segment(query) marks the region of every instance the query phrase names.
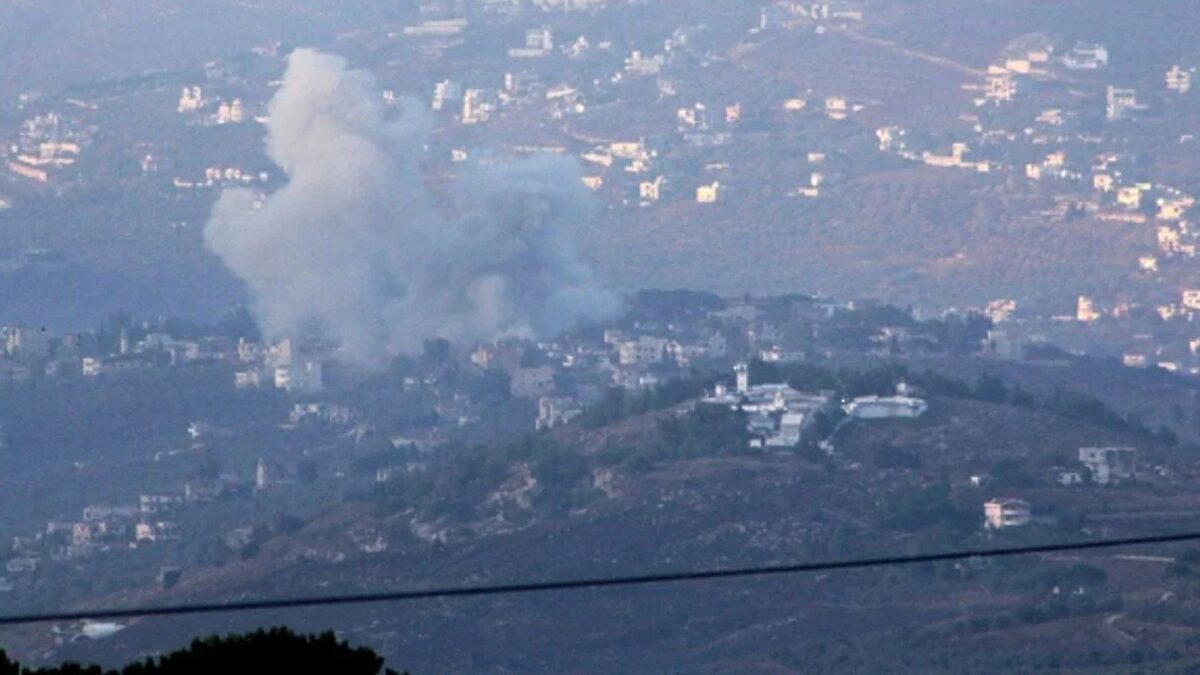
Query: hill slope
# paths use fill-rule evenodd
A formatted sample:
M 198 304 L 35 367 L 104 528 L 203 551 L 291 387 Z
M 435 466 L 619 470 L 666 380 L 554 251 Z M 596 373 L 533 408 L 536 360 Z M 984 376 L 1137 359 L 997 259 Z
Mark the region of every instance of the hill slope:
M 171 591 L 149 590 L 109 601 L 157 603 L 550 579 L 812 560 L 1166 530 L 1187 524 L 1197 491 L 1191 482 L 1153 477 L 1132 488 L 1062 488 L 1049 481 L 1052 471 L 1083 445 L 1138 445 L 1146 464 L 1187 467 L 1192 460 L 1177 450 L 1048 414 L 1010 406 L 937 398 L 925 418 L 910 422 L 853 423 L 840 433 L 832 462 L 794 454 L 754 455 L 743 452 L 643 463 L 600 452 L 583 479 L 601 493 L 574 509 L 554 501 L 527 464 L 515 464 L 468 513 L 432 519 L 411 508 L 348 502 L 292 534 L 268 541 L 252 559 L 188 576 Z M 190 634 L 282 622 L 304 629 L 336 626 L 342 635 L 380 650 L 392 665 L 423 672 L 612 672 L 682 670 L 777 672 L 843 671 L 850 654 L 864 669 L 874 658 L 897 665 L 910 642 L 925 640 L 909 666 L 935 668 L 940 655 L 1003 649 L 1025 629 L 1018 619 L 944 644 L 920 630 L 962 631 L 957 626 L 981 617 L 1007 616 L 1046 599 L 1036 580 L 1065 564 L 1045 557 L 971 570 L 914 568 L 522 596 L 141 621 L 106 642 L 42 653 L 55 659 L 82 653 L 118 661 L 181 642 Z M 1093 591 L 1096 604 L 1064 618 L 1053 630 L 1072 636 L 1088 632 L 1104 618 L 1094 613 L 1119 597 L 1129 602 L 1166 588 L 1161 564 L 1132 564 L 1108 554 L 1081 559 L 1108 572 L 1107 584 Z M 982 501 L 995 496 L 1024 496 L 1047 521 L 1015 535 L 987 539 L 978 530 Z M 880 455 L 898 450 L 915 459 L 908 469 L 880 469 Z M 653 426 L 677 411 L 619 424 L 653 436 Z M 1058 653 L 1063 663 L 1085 662 L 1083 645 Z M 1171 644 L 1181 644 L 1195 629 L 1174 624 Z M 25 645 L 33 652 L 43 639 L 29 631 Z M 1132 647 L 1119 645 L 1109 657 L 1120 661 Z M 1025 656 L 1037 660 L 1053 649 L 1046 645 Z M 981 489 L 970 485 L 971 475 L 989 476 Z M 865 655 L 845 645 L 872 645 Z M 583 445 L 599 430 L 573 438 Z

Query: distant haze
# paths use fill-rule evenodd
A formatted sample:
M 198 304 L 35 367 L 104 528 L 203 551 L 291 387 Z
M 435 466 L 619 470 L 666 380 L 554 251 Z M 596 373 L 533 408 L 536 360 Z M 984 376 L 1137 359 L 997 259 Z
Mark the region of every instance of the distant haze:
M 391 353 L 412 353 L 432 336 L 466 342 L 510 335 L 531 336 L 551 334 L 584 317 L 600 318 L 617 310 L 615 298 L 600 287 L 574 254 L 573 231 L 592 211 L 575 161 L 549 156 L 473 169 L 457 187 L 468 203 L 464 216 L 446 217 L 434 207 L 419 168 L 431 123 L 418 103 L 405 100 L 395 110 L 386 105 L 372 75 L 349 68 L 342 58 L 302 48 L 291 54 L 282 86 L 270 103 L 267 154 L 289 177 L 286 185 L 267 197 L 246 189 L 226 190 L 215 205 L 205 232 L 206 243 L 249 288 L 255 313 L 266 336 L 279 337 L 315 329 L 337 342 L 348 360 L 368 365 Z

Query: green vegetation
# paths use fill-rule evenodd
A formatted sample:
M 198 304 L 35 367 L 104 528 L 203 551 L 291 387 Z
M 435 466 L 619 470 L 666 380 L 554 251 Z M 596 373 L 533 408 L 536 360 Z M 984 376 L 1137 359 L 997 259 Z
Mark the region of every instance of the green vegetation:
M 1137 415 L 1121 415 L 1097 398 L 1089 395 L 1060 389 L 1056 389 L 1051 398 L 1043 404 L 1046 409 L 1057 414 L 1117 431 L 1131 433 L 1147 438 L 1153 439 L 1168 445 L 1178 445 L 1178 436 L 1168 429 L 1162 428 L 1156 431 L 1149 429 Z
M 119 670 L 69 663 L 57 667 L 40 669 L 26 668 L 10 660 L 0 650 L 0 675 L 197 675 L 216 672 L 237 673 L 316 673 L 335 675 L 374 675 L 383 672 L 393 675 L 397 672 L 384 667 L 383 659 L 370 649 L 363 647 L 353 648 L 330 632 L 314 635 L 299 635 L 286 628 L 275 628 L 250 634 L 195 639 L 188 648 L 127 665 Z
M 581 417 L 581 424 L 588 429 L 596 429 L 626 418 L 650 412 L 662 410 L 701 396 L 711 383 L 711 379 L 693 373 L 690 377 L 673 378 L 644 393 L 631 394 L 620 388 L 609 388 L 600 401 L 586 409 Z
M 683 289 L 671 290 L 657 290 L 651 289 L 639 291 L 636 296 L 634 306 L 640 314 L 656 320 L 667 320 L 680 317 L 702 315 L 710 311 L 718 311 L 725 308 L 726 304 L 725 300 L 716 294 Z
M 930 528 L 945 528 L 962 532 L 969 532 L 977 529 L 979 520 L 977 513 L 960 508 L 952 501 L 950 487 L 944 484 L 935 484 L 919 490 L 907 490 L 892 496 L 885 510 L 887 524 L 893 528 L 905 531 L 914 532 Z
M 369 500 L 385 513 L 411 509 L 430 517 L 448 516 L 466 519 L 523 466 L 537 483 L 531 494 L 534 506 L 559 511 L 584 506 L 599 495 L 590 482 L 593 470 L 601 466 L 624 465 L 646 469 L 658 461 L 749 452 L 744 413 L 720 406 L 698 406 L 695 410 L 677 415 L 665 415 L 634 442 L 611 442 L 594 455 L 588 455 L 548 434 L 528 434 L 514 441 L 468 445 L 446 445 L 428 456 L 405 450 L 390 450 L 356 462 L 356 469 L 366 472 L 390 466 L 419 465 L 419 469 L 400 471 L 393 478 L 354 498 Z M 605 418 L 621 416 L 621 411 L 652 410 L 699 386 L 682 381 L 678 388 L 668 385 L 642 397 L 627 398 L 617 393 L 609 399 L 612 408 L 602 413 Z
M 920 469 L 923 464 L 918 456 L 899 447 L 890 446 L 882 448 L 877 448 L 873 455 L 873 462 L 876 467 L 882 469 Z

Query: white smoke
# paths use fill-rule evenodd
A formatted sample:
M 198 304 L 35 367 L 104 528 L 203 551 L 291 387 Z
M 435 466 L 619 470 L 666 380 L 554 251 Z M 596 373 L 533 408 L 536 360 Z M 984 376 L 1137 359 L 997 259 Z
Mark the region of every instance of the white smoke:
M 581 183 L 578 165 L 571 159 L 543 157 L 477 169 L 456 186 L 466 214 L 447 218 L 434 205 L 419 168 L 431 125 L 420 105 L 405 100 L 396 116 L 385 104 L 373 77 L 362 71 L 350 70 L 342 58 L 302 48 L 291 53 L 282 86 L 270 103 L 266 153 L 288 176 L 287 184 L 263 199 L 247 189 L 224 190 L 204 231 L 207 246 L 248 285 L 256 317 L 268 338 L 296 335 L 315 329 L 337 342 L 346 359 L 367 365 L 394 353 L 414 353 L 427 338 L 441 337 L 460 342 L 552 334 L 583 318 L 600 318 L 616 311 L 616 298 L 600 288 L 575 253 L 572 230 L 590 215 L 588 196 Z

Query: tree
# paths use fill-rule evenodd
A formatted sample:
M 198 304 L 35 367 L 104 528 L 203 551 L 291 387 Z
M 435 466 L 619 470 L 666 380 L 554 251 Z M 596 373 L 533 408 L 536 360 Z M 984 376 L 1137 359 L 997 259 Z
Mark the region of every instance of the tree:
M 997 403 L 1004 403 L 1009 396 L 1009 391 L 1002 380 L 994 376 L 985 374 L 980 376 L 976 383 L 974 390 L 974 397 L 982 401 Z
M 922 467 L 923 463 L 917 455 L 895 446 L 886 446 L 884 447 L 876 448 L 873 454 L 873 461 L 876 467 L 882 469 L 918 469 Z
M 311 460 L 302 460 L 297 466 L 298 477 L 301 483 L 305 485 L 312 485 L 319 479 L 319 472 L 317 464 Z
M 53 668 L 34 670 L 20 667 L 0 652 L 0 675 L 193 675 L 216 672 L 239 673 L 334 673 L 350 675 L 376 675 L 381 672 L 396 675 L 392 669 L 384 670 L 384 659 L 370 649 L 363 647 L 353 648 L 343 641 L 339 642 L 332 631 L 316 635 L 298 635 L 284 626 L 247 634 L 195 639 L 188 648 L 127 665 L 122 670 L 104 670 L 99 667 L 69 663 Z
M 1033 396 L 1018 385 L 1013 388 L 1010 393 L 1010 402 L 1014 407 L 1032 408 L 1036 402 Z
M 905 491 L 892 496 L 887 507 L 887 522 L 891 526 L 904 531 L 914 532 L 935 527 L 941 527 L 962 531 L 967 531 L 973 528 L 975 523 L 975 515 L 959 509 L 950 499 L 950 486 L 934 484 L 921 489 Z
M 448 362 L 451 356 L 451 347 L 449 341 L 443 338 L 437 338 L 424 341 L 422 359 L 428 366 L 440 366 Z

